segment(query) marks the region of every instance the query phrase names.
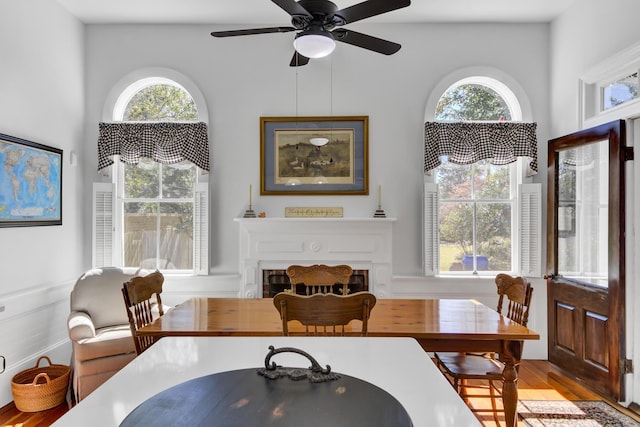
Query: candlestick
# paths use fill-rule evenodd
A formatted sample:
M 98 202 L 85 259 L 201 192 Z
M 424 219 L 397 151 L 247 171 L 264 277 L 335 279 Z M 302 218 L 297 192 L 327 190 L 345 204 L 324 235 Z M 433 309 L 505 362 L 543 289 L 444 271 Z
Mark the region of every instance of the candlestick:
M 249 188 L 249 204 L 247 209 L 244 214 L 244 218 L 256 218 L 255 212 L 252 209 L 252 186 L 250 183 Z
M 374 214 L 374 218 L 384 218 L 387 216 L 382 208 L 381 199 L 382 201 L 381 194 L 381 185 L 379 185 L 378 188 L 378 207 Z

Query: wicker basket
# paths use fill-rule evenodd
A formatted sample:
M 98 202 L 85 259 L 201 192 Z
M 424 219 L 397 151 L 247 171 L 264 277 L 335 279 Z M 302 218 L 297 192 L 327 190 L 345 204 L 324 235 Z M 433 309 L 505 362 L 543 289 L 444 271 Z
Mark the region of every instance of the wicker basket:
M 23 412 L 36 412 L 46 410 L 60 405 L 65 399 L 69 380 L 70 368 L 65 365 L 52 364 L 50 359 L 46 356 L 41 356 L 38 360 L 35 367 L 20 372 L 13 377 L 11 383 L 14 402 L 17 409 Z M 40 361 L 45 358 L 50 366 L 39 367 Z

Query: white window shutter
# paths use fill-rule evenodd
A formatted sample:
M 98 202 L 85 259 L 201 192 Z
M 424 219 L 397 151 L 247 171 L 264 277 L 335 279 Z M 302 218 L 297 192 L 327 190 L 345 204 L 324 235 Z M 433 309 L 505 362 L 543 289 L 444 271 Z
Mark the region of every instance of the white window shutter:
M 209 220 L 208 209 L 209 205 L 208 192 L 208 182 L 202 182 L 197 184 L 195 195 L 193 244 L 194 246 L 194 263 L 195 273 L 199 275 L 209 275 L 209 249 L 208 245 L 209 227 L 208 228 Z
M 424 183 L 423 214 L 423 270 L 425 276 L 434 276 L 438 273 L 439 265 L 439 234 L 438 203 L 438 186 L 434 183 Z
M 532 277 L 541 277 L 542 271 L 541 246 L 542 237 L 541 234 L 541 184 L 520 184 L 518 197 L 519 209 L 518 225 L 519 233 L 519 274 L 523 276 Z
M 93 268 L 113 266 L 114 220 L 114 185 L 111 183 L 93 183 L 93 240 L 92 263 Z

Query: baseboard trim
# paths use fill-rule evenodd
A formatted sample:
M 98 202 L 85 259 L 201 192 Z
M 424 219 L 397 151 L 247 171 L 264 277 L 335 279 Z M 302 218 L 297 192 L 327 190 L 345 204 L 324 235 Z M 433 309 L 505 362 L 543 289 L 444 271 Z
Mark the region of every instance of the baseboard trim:
M 636 403 L 637 402 L 632 402 L 628 407 L 627 409 L 632 412 L 638 416 L 640 416 L 640 404 Z

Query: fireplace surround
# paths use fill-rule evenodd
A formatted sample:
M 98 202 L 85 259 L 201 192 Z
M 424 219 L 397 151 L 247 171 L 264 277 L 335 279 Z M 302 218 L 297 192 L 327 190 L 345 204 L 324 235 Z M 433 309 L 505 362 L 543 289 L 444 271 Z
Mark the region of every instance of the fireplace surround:
M 304 265 L 321 264 L 333 265 L 346 264 L 365 275 L 367 290 L 373 293 L 379 298 L 388 298 L 392 297 L 391 280 L 392 258 L 392 228 L 395 218 L 234 218 L 239 224 L 239 237 L 241 285 L 240 297 L 249 298 L 267 297 L 265 289 L 265 270 L 285 270 L 289 265 L 296 264 Z

